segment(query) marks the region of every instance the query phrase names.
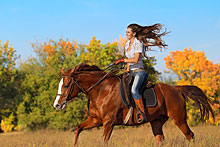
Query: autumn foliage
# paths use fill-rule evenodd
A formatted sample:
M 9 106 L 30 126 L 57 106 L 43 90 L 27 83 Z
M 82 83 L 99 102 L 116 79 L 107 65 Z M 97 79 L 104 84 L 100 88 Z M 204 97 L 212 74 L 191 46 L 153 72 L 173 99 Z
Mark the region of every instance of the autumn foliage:
M 211 61 L 208 60 L 203 51 L 194 51 L 189 46 L 188 50 L 186 47 L 183 51 L 171 51 L 169 55 L 165 58 L 164 58 L 166 65 L 167 68 L 178 76 L 178 80 L 176 81 L 178 85 L 195 85 L 202 89 L 206 94 L 211 99 L 214 104 L 213 107 L 215 111 L 219 114 L 220 92 L 220 65 L 219 63 L 215 64 Z

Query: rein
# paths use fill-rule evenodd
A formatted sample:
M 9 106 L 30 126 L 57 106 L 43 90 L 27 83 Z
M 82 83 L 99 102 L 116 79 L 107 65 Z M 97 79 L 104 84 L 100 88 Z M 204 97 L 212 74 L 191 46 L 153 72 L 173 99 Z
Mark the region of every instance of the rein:
M 71 86 L 69 91 L 68 92 L 67 96 L 62 94 L 58 94 L 56 95 L 67 97 L 67 98 L 63 103 L 63 104 L 67 104 L 72 98 L 71 95 L 73 91 L 74 87 L 75 84 L 83 93 L 88 94 L 89 91 L 91 90 L 105 79 L 108 74 L 115 68 L 113 66 L 116 64 L 111 64 L 106 68 L 105 67 L 104 71 L 110 68 L 111 68 L 102 78 L 93 85 L 85 90 L 86 89 L 84 89 L 79 85 L 77 81 L 75 81 L 73 77 L 69 76 L 63 76 L 61 77 L 66 77 L 71 78 L 70 86 Z
M 84 91 L 87 92 L 88 92 L 100 83 L 105 79 L 105 77 L 115 68 L 111 68 L 110 71 L 109 71 L 98 81 L 92 86 L 89 88 Z M 105 70 L 109 68 L 110 67 L 106 68 Z

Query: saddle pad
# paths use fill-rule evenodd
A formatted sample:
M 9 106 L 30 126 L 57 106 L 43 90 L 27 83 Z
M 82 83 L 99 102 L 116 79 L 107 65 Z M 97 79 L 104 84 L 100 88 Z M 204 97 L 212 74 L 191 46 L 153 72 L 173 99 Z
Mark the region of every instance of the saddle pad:
M 156 95 L 153 88 L 148 88 L 150 89 L 144 89 L 143 94 L 142 92 L 143 102 L 146 107 L 153 107 L 157 105 L 157 100 Z
M 129 107 L 130 109 L 130 106 L 127 100 L 126 100 L 124 91 L 122 79 L 120 79 L 120 94 L 122 101 L 128 109 Z

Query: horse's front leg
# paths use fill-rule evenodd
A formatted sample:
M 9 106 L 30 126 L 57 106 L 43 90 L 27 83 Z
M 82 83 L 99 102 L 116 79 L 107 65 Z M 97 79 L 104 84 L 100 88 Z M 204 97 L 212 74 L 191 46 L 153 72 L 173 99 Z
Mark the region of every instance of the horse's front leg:
M 111 135 L 112 131 L 114 127 L 114 123 L 113 123 L 112 119 L 104 119 L 103 124 L 103 138 L 105 145 L 107 143 Z
M 74 145 L 78 144 L 77 143 L 78 137 L 81 131 L 88 129 L 90 129 L 98 126 L 101 125 L 101 121 L 98 120 L 98 119 L 91 116 L 89 116 L 87 120 L 86 120 L 75 128 L 74 135 L 75 133 L 74 140 Z

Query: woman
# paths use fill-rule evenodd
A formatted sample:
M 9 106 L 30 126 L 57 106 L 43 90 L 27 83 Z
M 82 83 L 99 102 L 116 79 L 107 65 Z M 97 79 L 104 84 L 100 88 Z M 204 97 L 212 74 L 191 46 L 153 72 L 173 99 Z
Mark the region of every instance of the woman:
M 164 33 L 160 34 L 159 33 L 162 27 L 162 25 L 160 24 L 156 24 L 151 26 L 147 26 L 143 27 L 137 24 L 130 24 L 127 28 L 126 32 L 126 36 L 128 40 L 125 45 L 126 55 L 127 59 L 119 59 L 115 61 L 115 64 L 123 63 L 127 63 L 127 72 L 130 72 L 134 78 L 134 81 L 131 90 L 132 96 L 137 106 L 144 115 L 140 115 L 139 118 L 140 122 L 142 122 L 144 118 L 147 122 L 146 118 L 145 111 L 143 103 L 141 94 L 140 94 L 139 90 L 144 81 L 145 77 L 148 76 L 145 72 L 143 66 L 142 55 L 144 52 L 145 47 L 148 48 L 151 46 L 166 47 L 167 45 L 162 42 L 160 37 L 168 33 L 165 31 Z M 147 39 L 151 39 L 152 40 L 147 40 Z

